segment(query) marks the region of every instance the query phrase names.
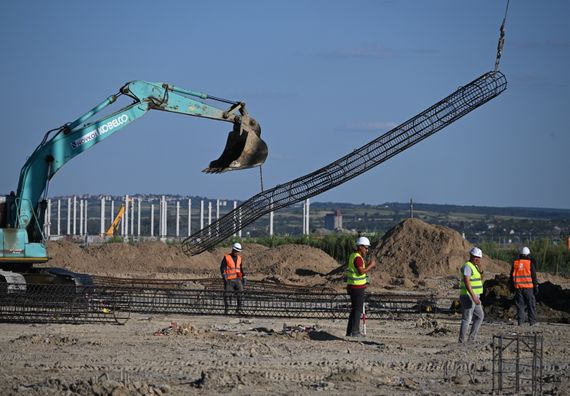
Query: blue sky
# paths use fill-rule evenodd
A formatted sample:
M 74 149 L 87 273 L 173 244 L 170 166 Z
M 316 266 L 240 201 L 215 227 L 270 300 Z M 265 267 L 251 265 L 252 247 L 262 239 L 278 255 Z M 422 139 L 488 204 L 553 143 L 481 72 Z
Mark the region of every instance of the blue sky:
M 16 188 L 21 167 L 48 130 L 70 122 L 132 80 L 162 82 L 224 98 L 246 101 L 250 114 L 260 122 L 270 153 L 263 170 L 265 188 L 270 188 L 320 168 L 400 124 L 494 67 L 499 27 L 504 15 L 506 1 L 490 0 L 299 1 L 106 1 L 4 1 L 0 5 L 0 78 L 4 93 L 0 98 L 2 120 L 0 185 L 4 194 Z M 393 201 L 468 205 L 570 208 L 570 125 L 568 118 L 570 107 L 570 1 L 514 0 L 510 3 L 501 69 L 510 84 L 503 94 L 426 140 L 351 181 L 321 195 L 313 200 L 376 204 Z M 210 176 L 200 171 L 221 153 L 231 124 L 153 111 L 69 162 L 50 182 L 49 196 L 88 193 L 130 194 L 143 193 L 200 195 L 212 198 L 246 199 L 260 191 L 259 169 Z

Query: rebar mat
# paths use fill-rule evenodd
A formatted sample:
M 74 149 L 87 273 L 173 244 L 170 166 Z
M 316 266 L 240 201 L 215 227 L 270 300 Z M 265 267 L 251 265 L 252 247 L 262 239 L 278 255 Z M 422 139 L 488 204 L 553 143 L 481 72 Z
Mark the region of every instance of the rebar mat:
M 231 315 L 235 314 L 259 317 L 320 318 L 326 319 L 347 318 L 350 311 L 350 299 L 346 293 L 316 292 L 308 292 L 302 288 L 291 287 L 279 292 L 256 283 L 240 294 L 224 292 L 221 288 L 207 288 L 207 282 L 194 284 L 177 283 L 169 288 L 164 281 L 159 287 L 148 285 L 143 287 L 119 285 L 107 283 L 88 286 L 37 285 L 27 285 L 25 290 L 14 291 L 0 295 L 0 322 L 66 322 L 73 323 L 106 322 L 126 323 L 132 312 L 143 313 L 164 313 L 195 315 Z M 454 312 L 448 300 L 438 299 L 430 295 L 380 294 L 369 293 L 366 297 L 366 319 L 394 318 L 411 314 L 447 314 Z M 241 301 L 238 312 L 238 297 Z

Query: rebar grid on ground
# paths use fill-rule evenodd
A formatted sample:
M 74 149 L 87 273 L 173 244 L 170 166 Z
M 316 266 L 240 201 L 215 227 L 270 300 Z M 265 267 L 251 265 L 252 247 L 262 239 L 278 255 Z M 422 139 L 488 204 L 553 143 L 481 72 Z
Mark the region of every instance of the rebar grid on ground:
M 248 290 L 240 293 L 241 305 L 237 312 L 237 293 L 227 293 L 218 286 L 222 281 L 216 280 L 215 287 L 208 287 L 212 282 L 195 280 L 191 282 L 160 281 L 152 285 L 152 281 L 142 287 L 132 280 L 123 281 L 106 277 L 105 283 L 86 286 L 58 285 L 26 285 L 26 289 L 0 295 L 0 322 L 68 322 L 75 323 L 112 321 L 123 324 L 130 316 L 130 312 L 197 315 L 243 315 L 255 317 L 278 317 L 335 319 L 348 317 L 350 310 L 350 300 L 347 294 L 322 290 L 315 292 L 302 287 L 289 286 L 277 291 L 275 285 L 251 281 Z M 367 319 L 394 318 L 423 313 L 445 315 L 452 312 L 449 301 L 426 294 L 387 294 L 369 293 L 366 297 L 366 307 Z M 224 296 L 229 305 L 224 304 Z

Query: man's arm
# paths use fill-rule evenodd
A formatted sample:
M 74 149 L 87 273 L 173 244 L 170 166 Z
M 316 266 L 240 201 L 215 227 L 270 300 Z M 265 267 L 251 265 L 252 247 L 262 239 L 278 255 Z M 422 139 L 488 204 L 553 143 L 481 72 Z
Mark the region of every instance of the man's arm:
M 531 275 L 534 288 L 538 286 L 538 284 L 536 269 L 536 264 L 534 259 L 531 259 Z
M 531 274 L 533 285 L 534 292 L 535 296 L 537 296 L 539 292 L 538 281 L 536 271 L 536 264 L 534 259 L 531 259 Z
M 470 276 L 468 276 L 464 275 L 463 277 L 465 286 L 466 286 L 467 291 L 471 297 L 473 301 L 476 305 L 480 305 L 481 303 L 479 297 L 473 291 L 470 280 Z
M 375 257 L 372 257 L 368 265 L 364 269 L 363 262 L 359 257 L 355 263 L 355 265 L 359 273 L 359 274 L 363 275 L 370 271 L 371 269 L 375 267 L 377 263 Z
M 225 273 L 224 273 L 227 267 L 227 263 L 226 262 L 225 257 L 224 257 L 221 262 L 220 267 L 220 271 L 222 276 L 224 280 L 225 281 L 226 281 L 226 277 Z

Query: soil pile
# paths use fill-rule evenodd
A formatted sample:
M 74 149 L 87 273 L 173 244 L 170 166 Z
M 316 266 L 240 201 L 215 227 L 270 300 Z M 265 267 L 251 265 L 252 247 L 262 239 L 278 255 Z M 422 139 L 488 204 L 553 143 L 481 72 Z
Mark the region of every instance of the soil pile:
M 215 268 L 219 268 L 219 262 L 212 253 L 207 252 L 191 257 L 187 256 L 178 245 L 170 245 L 157 241 L 144 242 L 133 245 L 126 243 L 110 243 L 81 247 L 73 241 L 60 240 L 48 242 L 48 251 L 52 259 L 48 265 L 55 267 L 63 267 L 76 272 L 88 273 L 92 275 L 132 278 L 179 278 L 211 275 Z
M 321 283 L 326 283 L 325 275 L 339 267 L 338 263 L 330 256 L 321 250 L 313 247 L 303 245 L 291 244 L 263 250 L 246 258 L 246 272 L 257 278 L 268 277 L 277 280 L 288 280 L 289 282 L 302 283 L 308 286 Z
M 509 288 L 509 279 L 508 275 L 497 275 L 492 279 L 485 281 L 482 302 L 485 308 L 485 313 L 488 318 L 506 320 L 515 320 L 517 315 L 514 292 Z M 536 300 L 537 315 L 539 321 L 544 321 L 570 323 L 570 289 L 565 289 L 548 281 L 539 284 L 539 291 Z
M 49 241 L 48 250 L 52 259 L 48 265 L 55 267 L 63 267 L 76 272 L 88 273 L 92 275 L 132 278 L 141 278 L 178 279 L 192 277 L 220 277 L 220 261 L 230 248 L 218 248 L 211 252 L 206 252 L 190 257 L 183 252 L 179 245 L 170 245 L 157 241 L 139 243 L 135 245 L 124 243 L 111 243 L 82 247 L 70 240 Z M 338 263 L 331 257 L 319 249 L 302 245 L 285 245 L 270 249 L 259 244 L 244 244 L 242 253 L 246 274 L 253 279 L 262 279 L 269 276 L 275 279 L 296 282 L 306 281 L 310 284 L 327 281 L 321 276 L 338 267 Z
M 392 276 L 410 279 L 422 279 L 427 277 L 452 275 L 457 276 L 460 268 L 469 257 L 468 252 L 473 245 L 467 241 L 456 231 L 450 228 L 438 225 L 431 225 L 417 219 L 406 219 L 388 231 L 374 249 L 382 271 Z M 504 273 L 509 271 L 509 265 L 504 262 L 490 259 L 484 255 L 481 261 L 481 268 L 485 271 L 493 273 Z

